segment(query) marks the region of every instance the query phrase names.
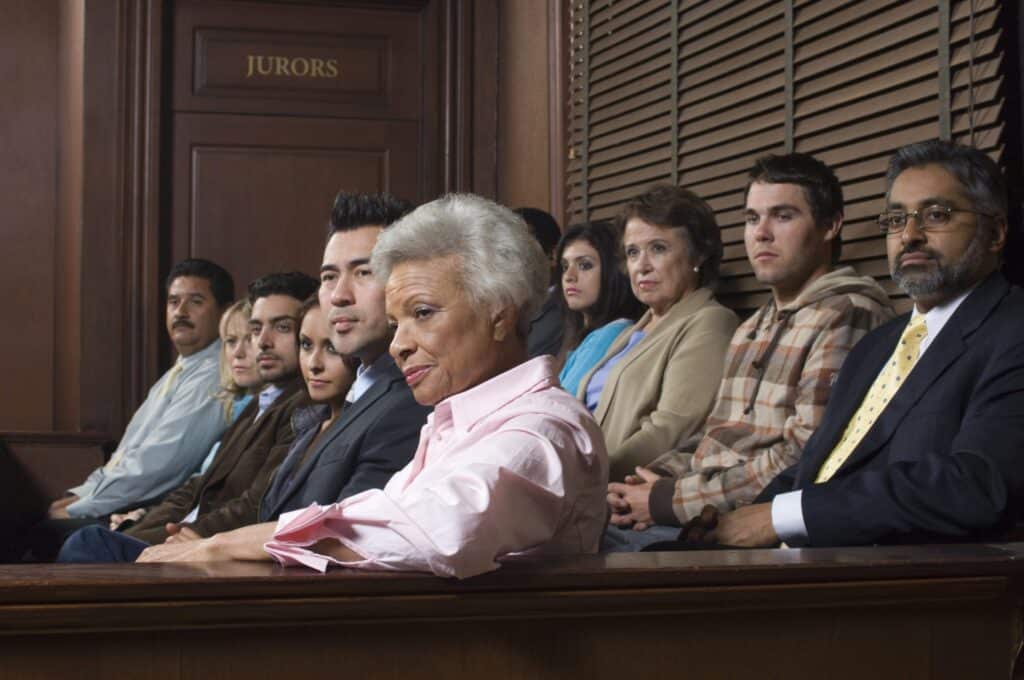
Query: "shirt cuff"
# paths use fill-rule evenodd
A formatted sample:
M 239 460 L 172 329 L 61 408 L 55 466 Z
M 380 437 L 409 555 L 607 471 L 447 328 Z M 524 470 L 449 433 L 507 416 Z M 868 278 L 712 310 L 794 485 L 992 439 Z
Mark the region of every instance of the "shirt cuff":
M 91 502 L 89 497 L 84 497 L 64 507 L 70 518 L 76 518 L 99 517 L 106 513 L 99 513 Z
M 67 489 L 65 493 L 69 495 L 77 495 L 80 499 L 90 495 L 97 485 L 86 480 L 83 484 Z
M 272 539 L 263 545 L 264 551 L 283 566 L 305 566 L 324 573 L 331 564 L 344 566 L 369 568 L 373 566 L 367 560 L 348 562 L 338 560 L 330 556 L 319 554 L 308 548 L 323 538 L 332 537 L 355 552 L 354 547 L 345 539 L 330 531 L 322 525 L 333 516 L 340 517 L 341 513 L 336 504 L 322 507 L 315 501 L 310 507 L 284 513 L 279 517 Z
M 802 509 L 802 489 L 790 492 L 776 495 L 772 501 L 771 514 L 773 528 L 781 541 L 792 547 L 807 545 L 807 532 Z
M 673 509 L 673 502 L 675 491 L 675 479 L 664 477 L 653 482 L 649 498 L 649 511 L 654 522 L 659 525 L 670 526 L 680 526 L 680 522 Z

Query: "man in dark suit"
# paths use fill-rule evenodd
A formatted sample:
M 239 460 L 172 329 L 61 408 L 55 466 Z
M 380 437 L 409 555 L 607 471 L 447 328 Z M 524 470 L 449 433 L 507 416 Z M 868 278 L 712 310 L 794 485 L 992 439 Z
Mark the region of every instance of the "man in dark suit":
M 430 408 L 419 405 L 387 350 L 393 334 L 385 313 L 383 284 L 375 280 L 368 263 L 379 234 L 411 209 L 410 205 L 387 194 L 355 195 L 340 193 L 334 202 L 321 271 L 320 306 L 327 311 L 333 345 L 339 353 L 360 359 L 356 380 L 349 394 L 350 403 L 326 432 L 308 450 L 291 450 L 259 503 L 258 514 L 242 524 L 273 521 L 282 513 L 306 507 L 312 503 L 330 504 L 371 487 L 382 487 L 393 473 L 411 461 Z M 147 549 L 140 559 L 147 561 L 180 559 L 193 548 L 186 544 L 165 544 Z
M 935 140 L 901 148 L 890 162 L 886 208 L 878 220 L 886 239 L 892 277 L 914 301 L 914 310 L 868 334 L 852 351 L 841 369 L 821 425 L 808 441 L 801 462 L 776 478 L 753 504 L 713 519 L 710 512 L 685 530 L 693 540 L 740 546 L 802 545 L 819 546 L 978 540 L 1004 535 L 1020 516 L 1024 489 L 1024 291 L 1010 286 L 999 272 L 1007 230 L 1007 187 L 998 166 L 982 152 Z
M 308 452 L 293 452 L 283 464 L 259 506 L 258 521 L 275 520 L 281 513 L 305 507 L 313 503 L 332 503 L 367 489 L 383 487 L 392 474 L 410 461 L 417 445 L 420 430 L 431 410 L 418 404 L 388 351 L 393 333 L 385 315 L 383 284 L 375 280 L 369 267 L 370 255 L 380 233 L 410 210 L 412 206 L 388 194 L 358 195 L 339 193 L 333 205 L 321 272 L 320 305 L 326 311 L 336 351 L 360 360 L 356 381 L 349 394 L 350 404 Z

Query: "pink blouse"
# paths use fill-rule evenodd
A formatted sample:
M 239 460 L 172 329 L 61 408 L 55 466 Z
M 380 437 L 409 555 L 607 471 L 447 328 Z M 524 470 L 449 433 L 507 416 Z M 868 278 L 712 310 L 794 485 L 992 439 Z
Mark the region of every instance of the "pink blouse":
M 428 571 L 440 576 L 464 578 L 495 569 L 501 556 L 518 555 L 596 553 L 606 519 L 607 456 L 601 431 L 583 404 L 560 388 L 552 357 L 543 355 L 439 403 L 423 428 L 413 461 L 394 475 L 384 489 L 372 489 L 325 507 L 315 505 L 280 516 L 273 539 L 264 548 L 283 565 L 305 565 L 324 572 L 330 563 L 365 569 Z M 334 538 L 365 558 L 345 563 L 307 549 L 324 538 Z

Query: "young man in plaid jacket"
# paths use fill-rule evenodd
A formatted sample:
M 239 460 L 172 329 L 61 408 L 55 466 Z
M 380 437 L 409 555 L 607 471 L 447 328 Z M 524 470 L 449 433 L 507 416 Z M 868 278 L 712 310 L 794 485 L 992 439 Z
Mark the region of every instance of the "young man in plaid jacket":
M 777 474 L 799 460 L 803 446 L 821 420 L 834 379 L 848 352 L 862 336 L 894 315 L 886 293 L 872 278 L 858 276 L 851 267 L 833 268 L 840 255 L 843 202 L 841 187 L 833 172 L 823 163 L 805 154 L 759 158 L 752 170 L 746 192 L 745 245 L 756 278 L 771 287 L 772 298 L 737 329 L 728 349 L 725 374 L 714 406 L 701 431 L 624 480 L 612 480 L 607 497 L 612 515 L 604 546 L 607 551 L 635 551 L 653 542 L 674 538 L 682 526 L 709 504 L 725 511 L 750 502 Z

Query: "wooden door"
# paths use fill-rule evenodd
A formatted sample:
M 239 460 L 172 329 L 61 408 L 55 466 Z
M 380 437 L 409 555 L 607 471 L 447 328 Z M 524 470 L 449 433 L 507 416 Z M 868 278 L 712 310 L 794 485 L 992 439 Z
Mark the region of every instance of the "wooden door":
M 319 265 L 330 204 L 338 190 L 369 192 L 386 191 L 415 202 L 437 194 L 439 168 L 437 147 L 440 93 L 438 75 L 437 15 L 431 3 L 393 3 L 357 7 L 250 2 L 182 0 L 174 5 L 171 218 L 165 268 L 184 257 L 198 256 L 213 259 L 233 273 L 240 295 L 246 283 L 263 273 L 295 269 L 315 274 Z

